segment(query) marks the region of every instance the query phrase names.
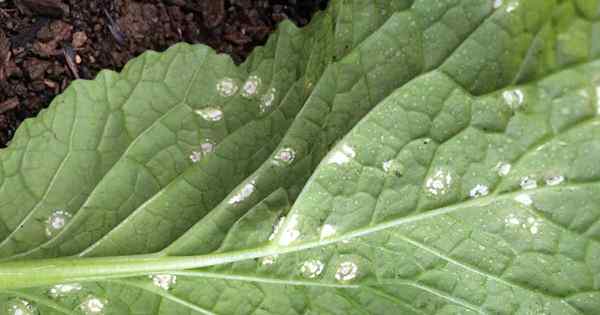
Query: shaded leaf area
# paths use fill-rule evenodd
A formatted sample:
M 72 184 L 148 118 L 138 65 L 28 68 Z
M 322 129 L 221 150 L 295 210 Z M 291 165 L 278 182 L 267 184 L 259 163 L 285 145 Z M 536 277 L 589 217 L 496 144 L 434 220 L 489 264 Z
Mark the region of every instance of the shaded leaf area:
M 598 1 L 556 1 L 419 0 L 413 1 L 335 1 L 304 30 L 287 24 L 241 67 L 201 46 L 178 45 L 163 54 L 149 53 L 129 64 L 121 75 L 106 71 L 95 81 L 77 83 L 37 119 L 26 122 L 9 148 L 0 154 L 1 273 L 0 277 L 6 309 L 30 306 L 43 314 L 89 312 L 92 305 L 107 314 L 594 314 L 600 307 L 600 202 L 598 198 L 600 167 L 595 160 L 600 150 L 599 91 Z

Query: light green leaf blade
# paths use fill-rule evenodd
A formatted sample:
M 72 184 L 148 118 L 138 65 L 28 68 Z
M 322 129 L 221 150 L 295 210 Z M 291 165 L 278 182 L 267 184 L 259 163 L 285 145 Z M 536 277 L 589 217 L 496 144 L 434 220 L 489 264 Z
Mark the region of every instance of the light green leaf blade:
M 231 98 L 234 131 L 208 127 L 209 132 L 223 132 L 214 152 L 195 164 L 157 177 L 158 186 L 142 189 L 148 196 L 126 205 L 123 217 L 97 229 L 97 235 L 90 238 L 88 226 L 77 233 L 80 223 L 64 230 L 64 240 L 46 242 L 41 238 L 28 240 L 25 233 L 6 227 L 7 240 L 0 247 L 6 261 L 0 265 L 0 299 L 6 310 L 31 304 L 42 314 L 79 314 L 95 307 L 107 314 L 593 314 L 600 308 L 599 164 L 594 160 L 600 151 L 598 34 L 598 1 L 424 1 L 396 2 L 335 1 L 306 34 L 291 27 L 274 45 L 256 53 L 238 70 L 240 83 L 265 64 L 274 65 L 297 43 L 320 36 L 331 41 L 325 46 L 305 44 L 294 70 L 283 71 L 276 83 L 295 73 L 278 108 L 293 107 L 279 129 L 264 131 L 251 145 L 262 154 L 244 153 L 245 141 L 264 117 L 244 114 L 250 100 Z M 148 134 L 137 146 L 125 138 L 120 152 L 91 179 L 129 171 L 137 176 L 146 174 L 130 165 L 114 172 L 127 149 L 145 155 L 156 139 Z M 93 193 L 100 185 L 80 189 L 105 205 L 115 202 L 103 193 L 125 189 L 106 184 L 106 190 Z M 4 182 L 6 165 L 22 156 L 8 151 L 0 180 Z M 237 167 L 234 156 L 241 154 L 255 159 Z M 71 282 L 72 291 L 55 296 L 58 289 Z M 275 78 L 278 71 L 262 69 L 261 76 Z M 44 259 L 74 254 L 98 257 Z M 0 205 L 15 212 L 15 200 Z M 200 93 L 193 98 L 204 104 L 208 99 Z M 14 188 L 3 182 L 0 189 L 7 192 Z M 161 223 L 183 221 L 165 228 Z M 87 164 L 75 171 L 95 169 Z

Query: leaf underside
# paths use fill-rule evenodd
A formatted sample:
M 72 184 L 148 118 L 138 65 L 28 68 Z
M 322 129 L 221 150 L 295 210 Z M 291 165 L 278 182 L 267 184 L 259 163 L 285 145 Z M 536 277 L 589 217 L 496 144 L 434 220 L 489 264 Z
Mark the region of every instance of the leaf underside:
M 102 71 L 94 81 L 76 81 L 36 118 L 24 122 L 8 148 L 0 152 L 0 314 L 561 314 L 600 314 L 600 60 L 600 0 L 403 0 L 393 1 L 335 0 L 303 30 L 285 21 L 276 33 L 241 66 L 201 45 L 178 44 L 162 53 L 148 52 L 130 62 L 121 73 Z

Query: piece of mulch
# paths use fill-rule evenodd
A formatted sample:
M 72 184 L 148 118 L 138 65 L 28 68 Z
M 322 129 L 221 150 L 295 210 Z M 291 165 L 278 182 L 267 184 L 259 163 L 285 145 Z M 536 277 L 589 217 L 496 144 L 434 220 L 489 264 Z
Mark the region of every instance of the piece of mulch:
M 328 0 L 148 0 L 0 0 L 0 148 L 7 145 L 18 126 L 24 119 L 34 116 L 45 107 L 75 79 L 93 79 L 100 69 L 119 70 L 131 59 L 149 49 L 160 51 L 177 42 L 204 43 L 221 52 L 228 53 L 238 63 L 244 60 L 257 44 L 262 46 L 279 21 L 289 18 L 300 26 L 307 24 L 315 11 L 325 8 Z

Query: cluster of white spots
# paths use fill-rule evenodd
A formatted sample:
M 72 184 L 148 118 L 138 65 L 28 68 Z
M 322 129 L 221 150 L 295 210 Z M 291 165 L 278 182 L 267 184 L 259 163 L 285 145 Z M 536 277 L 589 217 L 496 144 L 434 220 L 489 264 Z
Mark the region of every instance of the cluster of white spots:
M 204 107 L 206 108 L 199 109 L 194 112 L 205 120 L 214 122 L 219 121 L 223 118 L 223 112 L 219 108 L 213 107 Z
M 286 164 L 289 164 L 293 162 L 296 156 L 296 152 L 291 148 L 282 148 L 282 149 L 278 151 L 275 155 L 274 160 L 282 162 Z
M 565 179 L 564 176 L 560 175 L 552 175 L 554 176 L 549 176 L 545 178 L 546 185 L 551 186 L 555 186 L 560 184 L 564 182 Z
M 79 306 L 80 310 L 86 315 L 95 315 L 102 314 L 107 303 L 107 301 L 94 296 L 89 295 L 91 296 L 86 297 Z
M 193 163 L 197 163 L 198 162 L 205 156 L 210 153 L 214 152 L 214 150 L 216 146 L 216 144 L 209 140 L 206 140 L 205 142 L 201 144 L 198 151 L 192 151 L 192 152 L 189 158 Z
M 347 163 L 353 158 L 356 156 L 354 149 L 350 146 L 346 144 L 343 144 L 340 150 L 336 150 L 329 155 L 326 162 L 328 164 L 332 164 L 343 165 Z
M 45 232 L 48 237 L 53 237 L 57 235 L 66 225 L 72 218 L 72 214 L 66 211 L 62 210 L 54 210 L 50 215 L 46 221 L 46 227 Z
M 53 298 L 57 298 L 62 297 L 78 292 L 82 290 L 82 285 L 77 283 L 72 283 L 70 284 L 58 284 L 49 289 L 48 294 Z
M 485 196 L 489 194 L 489 190 L 488 186 L 482 184 L 478 184 L 470 190 L 469 195 L 472 198 L 476 198 Z
M 298 229 L 299 221 L 299 217 L 296 213 L 290 216 L 290 217 L 288 222 L 283 231 L 279 240 L 279 244 L 283 246 L 289 245 L 293 242 L 298 239 L 300 235 L 300 231 Z
M 519 227 L 529 231 L 532 234 L 537 234 L 539 231 L 541 222 L 533 217 L 528 217 L 525 221 L 524 217 L 522 221 L 522 219 L 511 213 L 504 220 L 506 225 L 513 227 Z
M 10 315 L 34 315 L 38 313 L 38 311 L 36 307 L 28 301 L 20 298 L 17 298 L 10 301 L 6 304 L 6 309 Z
M 453 181 L 453 179 L 450 173 L 443 170 L 439 169 L 434 172 L 434 174 L 427 179 L 425 185 L 428 192 L 433 195 L 442 195 L 447 193 Z
M 517 9 L 518 5 L 519 7 L 519 2 L 517 1 L 511 1 L 513 2 L 509 3 L 506 9 L 506 12 L 510 13 Z
M 238 86 L 235 80 L 231 78 L 224 78 L 218 82 L 216 88 L 220 95 L 224 97 L 230 97 L 234 95 L 238 90 Z
M 515 110 L 522 106 L 522 105 L 524 101 L 524 93 L 520 89 L 517 89 L 513 90 L 509 90 L 502 92 L 502 96 L 505 102 L 511 109 Z
M 398 176 L 402 176 L 404 173 L 405 169 L 404 165 L 397 161 L 393 160 L 386 160 L 388 161 L 384 161 L 382 165 L 382 169 L 388 174 Z
M 341 149 L 343 153 L 350 157 L 350 158 L 354 158 L 356 157 L 356 153 L 354 149 L 350 146 L 346 144 L 344 144 Z
M 273 265 L 276 261 L 278 256 L 276 255 L 269 255 L 271 256 L 266 256 L 262 258 L 261 259 L 261 265 L 265 266 L 269 266 Z
M 335 278 L 339 281 L 348 281 L 353 279 L 357 277 L 358 273 L 358 267 L 354 262 L 348 261 L 346 262 L 342 262 L 338 267 L 335 274 Z
M 500 7 L 501 5 L 502 7 L 503 1 L 504 0 L 492 0 L 493 2 L 493 8 L 496 9 Z
M 189 157 L 192 162 L 195 163 L 199 162 L 202 158 L 203 156 L 202 152 L 196 151 L 192 151 L 192 152 Z
M 537 185 L 537 180 L 528 176 L 524 176 L 526 177 L 521 178 L 520 185 L 521 188 L 525 190 L 533 189 L 537 188 L 538 184 Z
M 245 97 L 252 97 L 257 94 L 260 88 L 261 83 L 261 79 L 257 76 L 256 75 L 252 75 L 247 79 L 242 88 L 242 95 Z
M 386 160 L 388 161 L 384 161 L 382 165 L 383 170 L 387 173 L 388 172 L 390 172 L 392 166 L 393 160 Z
M 323 271 L 324 269 L 324 265 L 321 261 L 317 260 L 308 260 L 303 263 L 300 270 L 302 275 L 307 278 L 313 279 L 320 275 Z
M 149 277 L 152 281 L 153 285 L 154 285 L 164 290 L 170 290 L 172 286 L 176 284 L 177 279 L 175 275 L 163 274 L 157 274 L 155 275 L 149 275 Z
M 324 239 L 332 236 L 335 235 L 337 230 L 336 230 L 335 226 L 334 226 L 330 224 L 326 224 L 321 228 L 320 237 L 322 239 Z
M 496 170 L 498 175 L 502 177 L 508 175 L 511 170 L 512 167 L 511 164 L 504 162 L 500 162 L 496 165 L 495 170 Z
M 533 203 L 533 201 L 530 195 L 526 194 L 519 194 L 513 199 L 523 205 L 528 206 L 532 205 Z
M 525 228 L 529 227 L 529 230 L 531 234 L 537 234 L 539 231 L 540 221 L 539 221 L 532 217 L 529 217 L 527 220 L 527 224 L 525 227 Z
M 229 204 L 236 204 L 241 202 L 247 199 L 255 190 L 255 181 L 253 180 L 250 182 L 245 184 L 238 193 L 237 193 L 229 200 Z
M 508 225 L 517 225 L 521 224 L 521 222 L 519 218 L 514 214 L 510 213 L 504 220 L 504 222 Z
M 261 99 L 259 107 L 261 113 L 265 113 L 269 111 L 270 111 L 271 108 L 276 97 L 276 90 L 275 88 L 271 88 L 268 92 L 261 97 Z

